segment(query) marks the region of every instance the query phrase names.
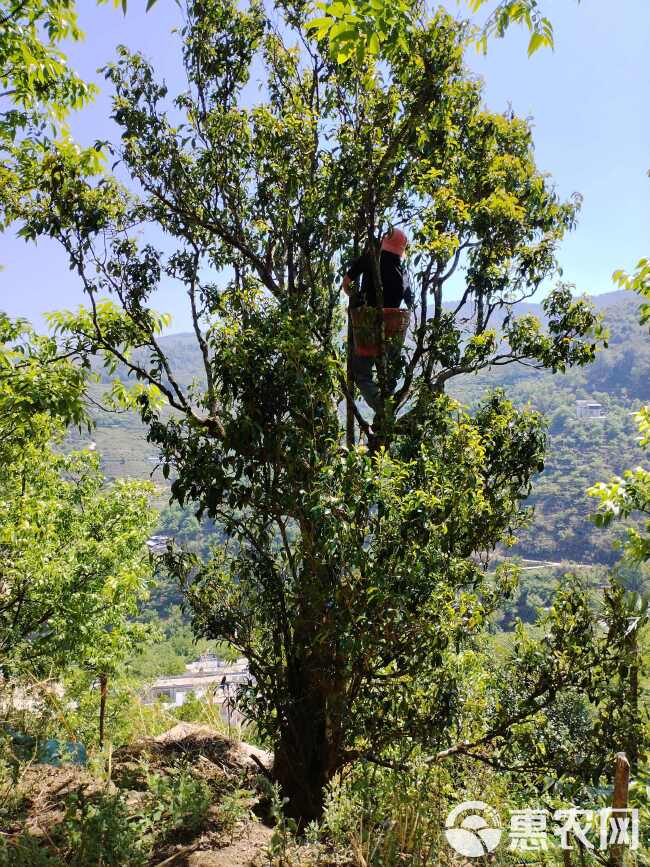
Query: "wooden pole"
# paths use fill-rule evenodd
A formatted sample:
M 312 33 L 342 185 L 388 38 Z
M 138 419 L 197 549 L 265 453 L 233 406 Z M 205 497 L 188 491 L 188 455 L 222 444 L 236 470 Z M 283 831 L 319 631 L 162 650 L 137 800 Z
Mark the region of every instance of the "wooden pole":
M 101 749 L 104 744 L 105 721 L 107 698 L 107 674 L 100 674 L 99 678 L 100 694 L 99 730 L 99 745 Z
M 615 760 L 614 789 L 612 803 L 613 810 L 626 810 L 628 806 L 628 799 L 630 775 L 630 764 L 624 752 L 619 752 L 616 756 Z M 610 846 L 609 859 L 609 863 L 610 867 L 623 867 L 625 846 L 620 844 Z
M 639 745 L 638 741 L 639 729 L 638 723 L 639 719 L 639 700 L 640 696 L 639 681 L 639 662 L 638 629 L 632 629 L 627 637 L 626 642 L 631 661 L 629 671 L 628 690 L 629 712 L 632 723 L 625 746 L 627 758 L 631 767 L 637 768 L 639 757 Z

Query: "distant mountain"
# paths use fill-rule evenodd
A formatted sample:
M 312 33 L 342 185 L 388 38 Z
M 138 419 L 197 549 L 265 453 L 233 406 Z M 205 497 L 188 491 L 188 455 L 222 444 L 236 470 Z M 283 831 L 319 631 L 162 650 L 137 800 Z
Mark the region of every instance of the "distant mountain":
M 471 408 L 489 388 L 504 387 L 517 405 L 528 405 L 544 413 L 549 423 L 549 446 L 545 470 L 537 480 L 529 503 L 535 507 L 535 517 L 531 529 L 521 532 L 517 552 L 525 556 L 556 561 L 611 563 L 617 556 L 610 546 L 621 530 L 598 531 L 587 517 L 594 505 L 584 493 L 591 484 L 643 462 L 646 456 L 638 447 L 636 429 L 630 414 L 650 398 L 650 335 L 638 325 L 638 298 L 626 292 L 607 292 L 590 299 L 603 315 L 611 333 L 609 347 L 599 354 L 594 364 L 562 375 L 515 365 L 457 379 L 451 382 L 450 392 Z M 93 435 L 108 475 L 148 477 L 155 469 L 158 460 L 155 448 L 147 444 L 142 426 L 134 416 L 96 413 L 97 427 Z M 160 338 L 179 380 L 185 384 L 202 377 L 201 357 L 193 333 L 183 333 Z M 602 404 L 605 419 L 578 419 L 575 401 L 589 398 Z M 519 315 L 529 312 L 540 315 L 540 304 L 523 304 L 518 307 Z M 164 504 L 167 495 L 161 494 L 160 503 Z M 163 483 L 162 478 L 154 472 L 154 478 Z
M 554 375 L 547 372 L 539 372 L 517 364 L 473 377 L 467 377 L 463 383 L 456 382 L 452 387 L 465 397 L 473 397 L 487 386 L 492 386 L 500 383 L 506 385 L 528 381 L 532 383 L 553 382 L 558 389 L 571 391 L 578 398 L 586 398 L 597 392 L 602 392 L 632 406 L 637 402 L 650 402 L 650 336 L 647 329 L 643 329 L 639 324 L 639 299 L 629 292 L 617 291 L 594 296 L 588 299 L 603 317 L 610 334 L 608 348 L 599 353 L 594 363 L 584 368 L 571 370 L 565 374 Z M 521 304 L 517 316 L 529 312 L 543 319 L 541 307 L 537 304 Z
M 625 532 L 620 526 L 605 531 L 596 529 L 588 517 L 596 505 L 586 494 L 587 488 L 640 463 L 647 462 L 647 455 L 638 447 L 638 435 L 632 413 L 650 400 L 650 334 L 638 324 L 639 299 L 627 292 L 611 292 L 590 299 L 602 314 L 610 335 L 608 347 L 599 353 L 593 364 L 558 375 L 516 365 L 453 381 L 449 390 L 464 403 L 472 406 L 489 388 L 504 387 L 515 404 L 530 406 L 547 416 L 549 437 L 545 470 L 536 481 L 529 502 L 536 509 L 533 522 L 529 529 L 520 532 L 516 552 L 531 558 L 593 563 L 613 563 L 618 556 L 611 544 Z M 600 419 L 578 419 L 576 401 L 586 399 L 601 403 L 605 417 Z M 528 305 L 534 313 L 537 305 Z
M 638 301 L 634 295 L 624 291 L 615 291 L 592 296 L 588 299 L 605 318 L 610 327 L 611 335 L 610 347 L 607 351 L 600 354 L 595 364 L 581 372 L 577 379 L 573 373 L 567 374 L 574 388 L 581 387 L 589 391 L 594 389 L 620 393 L 627 392 L 626 398 L 645 401 L 650 400 L 650 342 L 638 324 Z M 160 337 L 160 343 L 170 358 L 177 379 L 184 384 L 203 377 L 202 358 L 194 335 L 191 331 Z M 493 385 L 497 380 L 508 383 L 536 375 L 530 368 L 514 365 L 487 374 L 488 380 Z M 541 304 L 524 302 L 515 307 L 516 316 L 532 314 L 544 320 Z M 470 378 L 484 386 L 484 376 Z M 444 305 L 453 310 L 457 302 L 449 301 Z M 496 313 L 495 318 L 496 325 L 503 318 Z M 472 313 L 468 306 L 466 314 L 469 318 Z M 126 379 L 126 371 L 117 371 Z

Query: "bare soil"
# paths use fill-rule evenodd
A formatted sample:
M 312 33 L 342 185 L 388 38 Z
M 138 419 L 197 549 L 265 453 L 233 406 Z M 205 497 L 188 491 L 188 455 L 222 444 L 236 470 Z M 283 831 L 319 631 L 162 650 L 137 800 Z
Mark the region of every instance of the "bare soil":
M 21 799 L 20 813 L 12 824 L 1 829 L 6 840 L 25 832 L 46 844 L 64 817 L 66 801 L 73 794 L 87 802 L 120 791 L 130 812 L 136 813 L 147 797 L 146 770 L 162 773 L 182 763 L 196 776 L 208 783 L 214 799 L 203 827 L 190 839 L 181 829 L 156 850 L 150 864 L 154 867 L 261 867 L 270 863 L 266 854 L 273 831 L 252 814 L 258 798 L 254 793 L 246 804 L 250 811 L 248 817 L 225 830 L 220 819 L 219 796 L 237 789 L 254 789 L 256 777 L 271 765 L 272 755 L 249 744 L 232 741 L 214 729 L 189 723 L 180 723 L 160 736 L 141 740 L 115 751 L 111 760 L 110 782 L 93 777 L 86 769 L 70 766 L 57 767 L 33 764 L 22 773 L 16 790 Z

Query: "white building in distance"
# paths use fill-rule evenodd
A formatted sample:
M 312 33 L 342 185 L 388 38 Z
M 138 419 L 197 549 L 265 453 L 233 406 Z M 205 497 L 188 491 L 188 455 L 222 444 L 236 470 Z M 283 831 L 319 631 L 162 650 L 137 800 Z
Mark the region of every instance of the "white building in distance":
M 591 419 L 606 418 L 606 413 L 601 403 L 591 400 L 576 400 L 576 414 L 578 418 Z
M 222 706 L 227 700 L 236 698 L 237 687 L 249 680 L 248 662 L 243 657 L 234 663 L 228 663 L 211 654 L 207 654 L 187 665 L 185 674 L 164 676 L 157 679 L 149 689 L 145 697 L 147 704 L 161 699 L 165 704 L 182 707 L 188 695 L 192 693 L 199 699 L 207 699 Z

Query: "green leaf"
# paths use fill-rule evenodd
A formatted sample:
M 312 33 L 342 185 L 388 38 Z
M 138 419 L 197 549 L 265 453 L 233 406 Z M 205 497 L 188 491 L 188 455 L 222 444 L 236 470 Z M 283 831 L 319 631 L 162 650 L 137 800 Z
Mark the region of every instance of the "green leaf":
M 541 33 L 535 32 L 531 36 L 529 41 L 528 50 L 528 56 L 530 57 L 541 47 L 546 44 L 546 39 Z
M 348 6 L 341 2 L 334 2 L 327 7 L 327 12 L 329 16 L 339 19 L 343 18 L 349 10 Z
M 322 17 L 318 18 L 315 18 L 309 21 L 307 25 L 308 29 L 315 29 L 319 30 L 319 35 L 328 31 L 335 23 L 333 18 L 329 17 Z

